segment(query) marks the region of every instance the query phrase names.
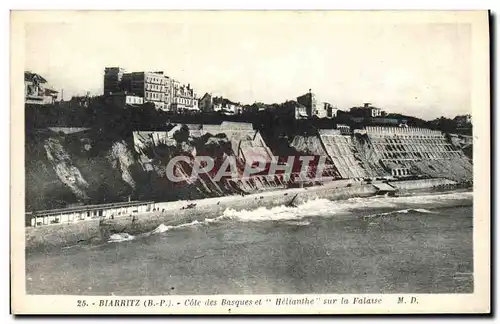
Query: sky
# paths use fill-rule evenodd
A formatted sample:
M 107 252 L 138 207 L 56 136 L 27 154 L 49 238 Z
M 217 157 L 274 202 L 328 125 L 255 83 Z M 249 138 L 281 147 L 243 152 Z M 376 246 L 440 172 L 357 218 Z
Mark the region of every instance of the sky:
M 368 102 L 387 111 L 407 114 L 427 119 L 443 116 L 450 117 L 471 112 L 471 29 L 469 24 L 445 23 L 415 23 L 400 21 L 396 23 L 368 23 L 357 20 L 339 22 L 322 15 L 295 14 L 289 11 L 288 15 L 275 16 L 265 13 L 238 16 L 220 13 L 194 16 L 165 16 L 170 19 L 111 20 L 107 21 L 89 16 L 57 22 L 35 22 L 27 24 L 25 30 L 25 69 L 42 74 L 56 90 L 64 89 L 64 98 L 68 99 L 73 95 L 102 94 L 104 67 L 119 66 L 129 71 L 162 71 L 184 84 L 191 83 L 199 97 L 207 91 L 248 105 L 254 102 L 277 103 L 295 99 L 311 89 L 320 101 L 327 101 L 342 110 Z

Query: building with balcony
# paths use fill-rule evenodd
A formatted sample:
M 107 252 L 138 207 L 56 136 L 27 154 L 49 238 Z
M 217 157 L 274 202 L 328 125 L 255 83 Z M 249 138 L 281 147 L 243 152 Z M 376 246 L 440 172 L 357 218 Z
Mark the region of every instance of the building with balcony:
M 144 103 L 148 102 L 153 103 L 158 110 L 168 110 L 170 103 L 170 78 L 164 75 L 163 72 L 132 72 L 123 74 L 122 86 L 122 90 L 139 97 L 142 97 Z
M 58 96 L 58 92 L 50 88 L 47 84 L 47 80 L 37 73 L 33 73 L 29 71 L 25 71 L 24 74 L 25 96 L 25 104 L 38 104 L 42 105 L 49 104 L 53 104 L 57 100 Z
M 165 111 L 171 111 L 179 113 L 188 112 L 199 111 L 198 100 L 194 91 L 190 84 L 183 85 L 178 81 L 165 75 L 163 71 L 145 72 L 136 72 L 126 73 L 124 69 L 114 67 L 105 69 L 104 82 L 105 96 L 111 96 L 118 93 L 127 93 L 131 96 L 125 98 L 125 102 L 130 101 L 137 105 L 138 99 L 135 97 L 143 97 L 143 103 L 153 103 L 157 109 Z
M 200 111 L 198 104 L 198 100 L 194 91 L 190 84 L 186 85 L 181 85 L 176 81 L 173 88 L 174 93 L 173 100 L 171 107 L 171 110 L 176 113 L 196 112 Z
M 166 76 L 167 79 L 168 77 L 168 82 L 166 83 L 165 104 L 165 110 L 168 111 L 173 111 L 175 105 L 174 104 L 176 100 L 175 101 L 176 93 L 176 89 L 178 89 L 181 85 L 179 81 L 173 78 Z
M 136 104 L 140 101 L 136 97 L 143 97 L 143 103 L 150 102 L 154 104 L 157 109 L 166 110 L 170 104 L 170 78 L 164 75 L 163 71 L 151 72 L 134 72 L 126 73 L 124 68 L 115 67 L 105 68 L 104 77 L 104 93 L 105 97 L 111 97 L 106 101 L 131 103 Z M 126 96 L 122 95 L 127 92 Z

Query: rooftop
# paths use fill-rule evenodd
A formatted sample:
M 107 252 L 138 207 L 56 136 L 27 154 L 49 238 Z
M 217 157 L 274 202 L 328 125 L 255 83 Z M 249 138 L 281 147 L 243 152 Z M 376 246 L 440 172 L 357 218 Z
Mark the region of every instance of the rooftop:
M 371 110 L 373 109 L 380 110 L 382 109 L 371 105 L 371 103 L 364 103 L 363 106 L 359 106 L 350 108 L 350 110 Z
M 51 94 L 55 94 L 59 93 L 59 92 L 53 89 L 48 88 L 44 90 L 46 91 L 46 93 L 50 95 Z
M 24 80 L 27 81 L 33 81 L 35 80 L 42 83 L 47 83 L 47 80 L 40 75 L 36 73 L 34 73 L 30 71 L 25 71 L 24 74 Z
M 216 104 L 221 104 L 225 106 L 228 105 L 238 105 L 238 103 L 232 101 L 226 98 L 222 97 L 213 97 L 213 103 Z

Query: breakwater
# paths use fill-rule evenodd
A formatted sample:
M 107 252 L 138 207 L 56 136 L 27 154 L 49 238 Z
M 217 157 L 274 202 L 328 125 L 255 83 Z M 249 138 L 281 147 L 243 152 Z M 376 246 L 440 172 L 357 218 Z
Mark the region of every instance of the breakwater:
M 230 209 L 237 211 L 255 209 L 261 207 L 269 208 L 281 205 L 297 205 L 313 199 L 321 198 L 333 200 L 341 200 L 356 197 L 368 197 L 376 195 L 378 190 L 373 184 L 348 180 L 333 181 L 322 186 L 271 191 L 259 194 L 252 194 L 244 196 L 228 196 L 189 201 L 164 202 L 154 204 L 158 211 L 119 217 L 102 221 L 95 219 L 67 224 L 60 224 L 38 227 L 26 227 L 26 251 L 37 251 L 80 244 L 101 244 L 106 242 L 113 233 L 128 233 L 133 235 L 152 231 L 159 225 L 173 226 L 197 221 L 201 222 L 208 218 L 213 218 L 223 215 L 224 211 Z M 399 187 L 407 192 L 443 187 L 454 189 L 458 183 L 444 179 L 423 179 L 388 183 L 395 188 Z

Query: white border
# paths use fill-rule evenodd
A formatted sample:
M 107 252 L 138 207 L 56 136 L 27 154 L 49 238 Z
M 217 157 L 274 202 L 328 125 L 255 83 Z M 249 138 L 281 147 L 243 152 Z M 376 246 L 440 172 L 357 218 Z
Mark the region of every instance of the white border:
M 419 1 L 413 4 L 407 2 L 387 1 L 378 1 L 374 3 L 370 1 L 349 1 L 346 3 L 325 4 L 326 1 L 317 1 L 311 0 L 306 4 L 295 1 L 289 1 L 285 4 L 277 4 L 273 5 L 270 1 L 251 1 L 252 8 L 265 8 L 269 9 L 274 8 L 290 9 L 299 8 L 320 8 L 325 9 L 329 8 L 344 9 L 382 9 L 386 8 L 399 9 L 480 9 L 494 8 L 497 13 L 498 1 L 492 1 Z M 44 2 L 42 8 L 39 2 L 31 1 L 14 1 L 2 2 L 12 8 L 27 9 L 38 8 L 49 9 L 70 8 L 115 9 L 111 6 L 104 5 L 101 1 L 95 1 L 91 0 L 86 2 L 83 6 L 75 2 L 49 1 Z M 9 147 L 9 142 L 7 132 L 7 123 L 9 119 L 8 110 L 3 109 L 5 125 L 2 129 L 5 133 L 0 139 L 4 142 L 2 147 Z M 186 8 L 201 8 L 205 7 L 204 1 L 183 1 L 181 7 Z M 136 2 L 132 1 L 120 1 L 120 8 L 124 9 L 131 8 L 139 8 Z M 2 33 L 6 40 L 4 44 L 8 41 L 9 37 L 8 18 L 8 12 L 4 11 L 4 16 L 1 18 L 6 18 L 2 26 L 6 27 L 6 32 Z M 213 8 L 229 8 L 223 1 L 212 1 L 209 5 Z M 9 206 L 8 193 L 8 189 L 6 185 L 5 191 L 2 196 L 5 201 L 3 206 Z M 4 178 L 8 178 L 9 162 L 4 159 L 5 163 L 2 169 L 5 174 Z M 250 6 L 240 3 L 234 4 L 231 8 L 242 8 Z M 8 108 L 8 102 L 9 94 L 8 92 L 2 97 L 7 104 L 3 106 Z M 143 10 L 149 1 L 140 1 L 141 7 Z M 8 237 L 8 226 L 2 226 L 5 231 L 4 237 Z M 169 4 L 169 8 L 180 8 L 179 4 Z M 4 62 L 8 62 L 9 52 L 4 52 L 6 56 Z M 8 90 L 8 79 L 2 89 Z M 9 296 L 7 295 L 4 305 L 8 305 Z M 496 28 L 496 41 L 498 44 L 498 28 Z M 3 244 L 4 248 L 8 249 L 7 244 Z M 8 284 L 6 286 L 4 291 L 8 291 Z M 498 26 L 498 16 L 495 24 Z M 160 8 L 165 8 L 168 6 L 163 6 Z M 4 71 L 9 71 L 7 67 Z M 6 217 L 4 220 L 7 224 Z M 498 91 L 498 87 L 494 89 Z M 8 255 L 7 251 L 4 255 Z

